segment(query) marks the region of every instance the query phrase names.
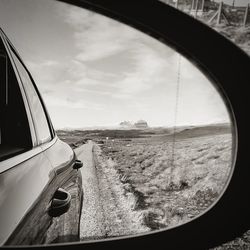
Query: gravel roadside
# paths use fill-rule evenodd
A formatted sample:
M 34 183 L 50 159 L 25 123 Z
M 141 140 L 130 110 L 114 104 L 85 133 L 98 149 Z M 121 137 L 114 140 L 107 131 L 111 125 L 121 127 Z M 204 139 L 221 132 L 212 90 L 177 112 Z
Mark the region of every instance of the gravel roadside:
M 134 210 L 137 201 L 135 196 L 130 192 L 126 192 L 124 185 L 120 182 L 118 174 L 112 165 L 112 161 L 102 158 L 100 147 L 91 141 L 74 150 L 79 158 L 83 162 L 82 173 L 82 181 L 84 196 L 83 200 L 82 213 L 80 223 L 80 238 L 82 241 L 121 236 L 132 235 L 149 231 L 151 230 L 143 224 L 143 213 Z

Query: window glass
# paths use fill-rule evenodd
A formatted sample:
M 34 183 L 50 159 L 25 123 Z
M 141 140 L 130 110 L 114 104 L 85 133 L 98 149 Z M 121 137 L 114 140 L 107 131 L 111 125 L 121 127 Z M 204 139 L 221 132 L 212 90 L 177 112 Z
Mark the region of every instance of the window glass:
M 20 75 L 22 81 L 28 98 L 32 114 L 34 121 L 35 126 L 39 144 L 49 141 L 51 139 L 51 135 L 49 126 L 47 118 L 43 107 L 39 97 L 33 84 L 31 79 L 30 78 L 28 73 L 14 53 L 12 53 L 14 59 Z
M 6 81 L 7 71 L 6 73 L 7 67 L 7 63 L 6 56 L 0 50 L 0 102 L 1 108 L 0 113 L 1 115 L 3 111 L 3 107 L 6 103 L 6 85 L 7 87 Z M 2 143 L 2 139 L 1 141 L 2 135 L 2 130 L 0 125 L 0 146 Z M 0 123 L 2 123 L 2 119 L 0 119 Z
M 5 52 L 0 50 L 0 161 L 7 159 L 16 155 L 24 152 L 32 148 L 32 144 L 30 130 L 25 107 L 20 89 L 13 69 Z

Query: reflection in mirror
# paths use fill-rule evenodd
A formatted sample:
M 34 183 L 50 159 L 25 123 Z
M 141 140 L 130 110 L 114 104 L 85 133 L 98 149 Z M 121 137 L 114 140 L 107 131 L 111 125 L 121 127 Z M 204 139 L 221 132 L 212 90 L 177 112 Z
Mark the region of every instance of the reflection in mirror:
M 200 70 L 184 57 L 168 46 L 130 27 L 98 14 L 76 7 L 53 1 L 10 0 L 6 1 L 0 0 L 0 25 L 19 52 L 32 75 L 41 93 L 59 138 L 73 148 L 79 160 L 83 161 L 83 167 L 77 171 L 82 175 L 76 182 L 68 183 L 64 188 L 74 199 L 68 212 L 59 217 L 54 217 L 50 225 L 44 225 L 43 238 L 39 244 L 74 241 L 79 239 L 83 241 L 121 236 L 129 236 L 177 226 L 196 218 L 212 206 L 223 193 L 233 168 L 234 150 L 233 142 L 234 134 L 229 112 L 222 96 L 215 86 Z M 83 188 L 83 198 L 82 203 L 76 198 L 80 195 L 72 192 L 77 184 Z

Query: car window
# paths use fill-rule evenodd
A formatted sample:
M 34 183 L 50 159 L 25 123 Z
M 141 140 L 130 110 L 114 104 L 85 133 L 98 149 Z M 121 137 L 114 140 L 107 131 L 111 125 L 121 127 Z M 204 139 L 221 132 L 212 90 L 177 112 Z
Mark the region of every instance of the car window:
M 38 139 L 38 143 L 41 144 L 45 142 L 47 142 L 51 140 L 51 136 L 49 124 L 43 107 L 40 99 L 38 95 L 31 79 L 28 73 L 20 61 L 14 53 L 12 53 L 12 55 L 19 73 L 25 89 L 30 105 L 31 110 Z
M 6 104 L 7 99 L 6 101 L 6 89 L 7 83 L 6 85 L 7 65 L 7 59 L 5 55 L 1 50 L 0 53 L 0 97 L 1 107 Z M 1 125 L 0 127 L 0 145 L 1 143 L 1 134 L 2 136 Z M 1 119 L 0 122 L 2 121 Z M 2 112 L 2 109 L 1 110 Z
M 3 44 L 0 44 L 0 110 L 0 161 L 21 153 L 31 148 L 32 146 L 30 130 L 26 112 L 22 96 L 14 71 L 8 58 L 3 48 Z

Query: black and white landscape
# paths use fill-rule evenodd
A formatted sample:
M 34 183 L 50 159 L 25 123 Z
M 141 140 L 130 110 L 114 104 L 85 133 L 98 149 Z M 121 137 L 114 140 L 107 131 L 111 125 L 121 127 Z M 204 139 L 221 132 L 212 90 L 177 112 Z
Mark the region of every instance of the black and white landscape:
M 216 85 L 191 62 L 168 46 L 130 27 L 95 13 L 54 1 L 46 0 L 41 1 L 29 0 L 12 0 L 0 1 L 0 21 L 3 28 L 18 49 L 31 72 L 41 93 L 59 138 L 71 146 L 79 159 L 84 163 L 80 170 L 84 195 L 81 213 L 80 237 L 82 241 L 132 235 L 174 227 L 194 219 L 213 206 L 223 193 L 232 174 L 235 151 L 235 134 L 230 111 Z M 54 218 L 54 229 L 60 225 L 60 218 Z M 19 16 L 19 24 L 11 15 Z M 8 15 L 8 9 L 12 9 L 12 14 Z M 28 19 L 23 18 L 31 13 Z M 27 46 L 26 39 L 30 41 Z
M 90 239 L 95 239 L 125 235 L 129 235 L 176 226 L 194 218 L 210 207 L 221 195 L 232 170 L 232 137 L 230 124 L 216 124 L 202 127 L 185 127 L 179 128 L 175 135 L 175 142 L 172 129 L 162 128 L 132 129 L 79 130 L 65 131 L 61 130 L 57 131 L 59 137 L 71 145 L 85 164 L 82 174 L 86 202 L 83 206 L 83 212 L 81 236 L 83 240 Z

